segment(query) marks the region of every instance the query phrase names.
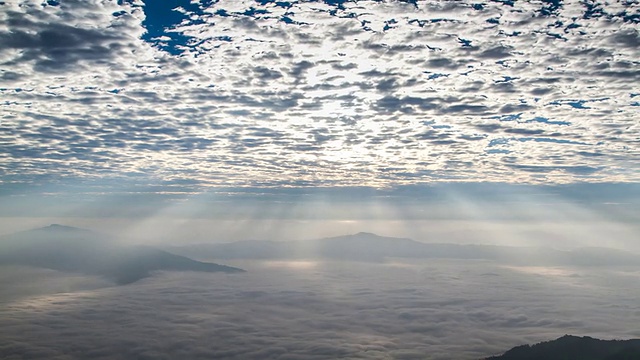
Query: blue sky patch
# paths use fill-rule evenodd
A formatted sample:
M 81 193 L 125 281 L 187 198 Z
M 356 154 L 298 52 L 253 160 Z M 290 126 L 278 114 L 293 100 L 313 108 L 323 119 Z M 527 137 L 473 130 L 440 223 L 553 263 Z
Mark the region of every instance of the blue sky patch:
M 189 13 L 196 15 L 203 15 L 203 9 L 215 2 L 212 0 L 199 1 L 195 3 L 189 0 L 164 0 L 160 1 L 150 0 L 145 0 L 143 8 L 146 17 L 142 24 L 145 28 L 146 32 L 142 37 L 142 39 L 173 55 L 181 55 L 194 40 L 193 38 L 175 30 L 175 27 L 185 22 L 196 23 L 190 19 Z M 186 10 L 187 14 L 174 10 L 177 8 L 182 8 Z M 167 37 L 169 40 L 161 40 L 162 37 Z

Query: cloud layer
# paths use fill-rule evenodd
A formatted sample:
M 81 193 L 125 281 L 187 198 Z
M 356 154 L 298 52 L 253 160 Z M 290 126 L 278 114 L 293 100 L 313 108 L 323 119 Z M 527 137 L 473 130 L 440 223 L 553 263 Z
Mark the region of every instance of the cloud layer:
M 5 2 L 0 16 L 1 122 L 0 175 L 5 182 L 33 183 L 66 180 L 84 181 L 97 178 L 138 179 L 154 183 L 189 181 L 199 186 L 354 185 L 380 186 L 445 180 L 528 182 L 639 181 L 638 83 L 640 75 L 639 5 L 635 2 L 553 2 L 301 1 L 234 1 L 184 3 L 172 9 L 131 0 L 120 5 L 111 1 Z
M 3 303 L 1 308 L 0 351 L 5 355 L 26 359 L 54 359 L 74 356 L 85 359 L 115 358 L 268 359 L 323 359 L 344 357 L 358 359 L 475 359 L 502 352 L 516 345 L 550 339 L 569 333 L 607 338 L 640 337 L 635 325 L 640 315 L 636 283 L 639 275 L 636 269 L 506 268 L 495 264 L 433 261 L 428 264 L 394 263 L 385 264 L 283 262 L 236 264 L 250 269 L 248 273 L 236 276 L 169 273 L 141 281 L 135 285 L 22 298 Z M 9 293 L 13 287 L 3 286 Z

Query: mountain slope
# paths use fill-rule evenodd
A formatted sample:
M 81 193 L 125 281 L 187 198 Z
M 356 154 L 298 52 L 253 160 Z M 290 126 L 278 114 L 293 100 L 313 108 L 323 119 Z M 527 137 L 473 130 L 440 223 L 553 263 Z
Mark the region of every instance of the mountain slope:
M 50 226 L 9 235 L 0 238 L 0 265 L 5 264 L 22 265 L 103 276 L 112 280 L 119 284 L 131 283 L 148 276 L 154 271 L 163 270 L 213 272 L 242 272 L 243 270 L 213 263 L 208 263 L 197 261 L 161 250 L 144 246 L 124 246 L 116 244 L 108 237 L 86 230 L 54 224 Z
M 581 337 L 566 335 L 555 340 L 532 345 L 524 345 L 513 348 L 502 355 L 487 358 L 484 360 L 537 360 L 541 359 L 550 360 L 636 360 L 640 359 L 640 339 L 630 340 L 601 340 L 588 337 Z
M 221 259 L 285 259 L 318 258 L 349 260 L 378 261 L 390 256 L 403 257 L 411 256 L 423 252 L 424 244 L 408 239 L 384 237 L 368 233 L 357 233 L 359 234 L 305 241 L 243 241 L 219 244 L 198 244 L 171 248 L 171 251 L 187 256 L 216 258 Z
M 198 244 L 171 248 L 171 252 L 195 258 L 236 259 L 299 259 L 310 258 L 344 260 L 371 261 L 377 262 L 391 257 L 400 258 L 426 259 L 433 258 L 492 260 L 517 265 L 568 265 L 591 266 L 618 265 L 640 265 L 640 256 L 611 249 L 593 249 L 587 248 L 570 251 L 563 251 L 542 248 L 483 245 L 466 245 L 418 242 L 407 238 L 397 238 L 380 236 L 363 232 L 357 234 L 306 241 L 243 241 L 219 244 Z

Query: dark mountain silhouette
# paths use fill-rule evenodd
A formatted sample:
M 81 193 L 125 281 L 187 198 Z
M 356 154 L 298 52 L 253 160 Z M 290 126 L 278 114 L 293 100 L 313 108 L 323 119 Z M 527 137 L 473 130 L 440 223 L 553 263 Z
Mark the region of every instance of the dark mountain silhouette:
M 533 345 L 524 345 L 516 347 L 499 356 L 488 357 L 484 360 L 538 360 L 542 359 L 547 360 L 640 360 L 640 339 L 628 340 L 601 340 L 589 337 L 581 337 L 566 335 L 555 340 L 540 343 Z
M 588 266 L 623 265 L 640 265 L 640 255 L 633 254 L 611 249 L 583 248 L 571 251 L 563 251 L 544 248 L 483 245 L 467 245 L 436 243 L 424 243 L 405 238 L 384 237 L 369 233 L 362 232 L 352 235 L 340 236 L 307 241 L 243 241 L 219 244 L 198 244 L 171 248 L 171 252 L 196 258 L 233 259 L 294 259 L 311 258 L 366 261 L 381 261 L 388 257 L 422 259 L 437 258 L 491 260 L 520 265 L 565 265 Z
M 161 250 L 145 246 L 126 246 L 120 245 L 105 235 L 97 234 L 88 230 L 54 224 L 47 227 L 26 231 L 5 236 L 0 238 L 0 264 L 23 265 L 65 271 L 104 276 L 120 284 L 128 284 L 150 275 L 151 272 L 161 270 L 215 272 L 243 272 L 244 270 L 222 265 L 197 261 Z

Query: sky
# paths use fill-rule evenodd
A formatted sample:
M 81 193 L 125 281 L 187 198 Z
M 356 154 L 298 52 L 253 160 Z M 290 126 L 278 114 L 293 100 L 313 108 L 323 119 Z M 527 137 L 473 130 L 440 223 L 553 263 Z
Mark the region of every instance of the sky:
M 6 232 L 27 227 L 43 218 L 86 218 L 73 224 L 90 225 L 109 219 L 197 219 L 234 220 L 235 228 L 252 227 L 245 220 L 281 219 L 287 227 L 300 220 L 360 221 L 354 230 L 367 230 L 365 220 L 476 220 L 616 222 L 627 228 L 638 219 L 634 211 L 640 204 L 640 30 L 640 4 L 636 1 L 483 1 L 230 1 L 7 1 L 0 3 L 0 221 Z M 102 227 L 119 228 L 115 220 Z M 240 231 L 245 238 L 259 235 Z M 636 235 L 637 228 L 623 230 Z

